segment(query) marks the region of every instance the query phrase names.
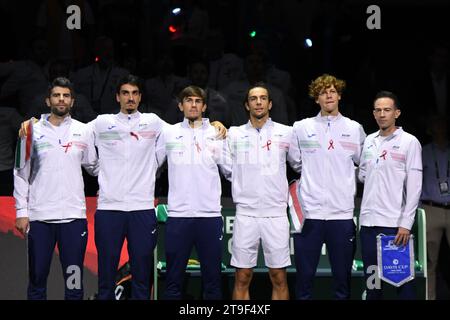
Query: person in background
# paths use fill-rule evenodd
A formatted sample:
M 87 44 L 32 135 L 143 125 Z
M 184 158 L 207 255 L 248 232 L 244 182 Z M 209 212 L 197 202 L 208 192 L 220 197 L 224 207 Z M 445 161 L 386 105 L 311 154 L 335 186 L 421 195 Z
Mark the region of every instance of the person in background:
M 424 146 L 422 151 L 423 171 L 423 185 L 421 197 L 421 204 L 425 210 L 427 225 L 427 260 L 428 300 L 436 300 L 436 278 L 441 241 L 445 233 L 447 243 L 450 245 L 450 194 L 448 189 L 450 176 L 450 153 L 447 127 L 447 119 L 437 114 L 428 118 L 428 133 L 431 135 L 432 141 Z

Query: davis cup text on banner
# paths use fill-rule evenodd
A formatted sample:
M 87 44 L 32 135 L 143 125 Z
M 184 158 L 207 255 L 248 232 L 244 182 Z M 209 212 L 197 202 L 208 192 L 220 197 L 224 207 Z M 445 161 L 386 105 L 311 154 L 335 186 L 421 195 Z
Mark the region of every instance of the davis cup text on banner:
M 410 239 L 408 244 L 404 246 L 398 246 L 394 244 L 395 235 L 377 235 L 377 243 L 378 265 L 380 278 L 384 281 L 394 286 L 398 287 L 415 278 L 414 261 L 414 254 L 413 235 L 410 236 Z

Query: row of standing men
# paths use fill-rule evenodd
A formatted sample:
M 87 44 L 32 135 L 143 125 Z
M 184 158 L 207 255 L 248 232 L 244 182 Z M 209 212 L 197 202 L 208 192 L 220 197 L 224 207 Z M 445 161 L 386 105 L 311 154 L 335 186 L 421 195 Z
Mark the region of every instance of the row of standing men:
M 323 244 L 327 245 L 334 282 L 334 298 L 349 299 L 351 271 L 356 243 L 356 229 L 353 218 L 356 175 L 365 184 L 360 215 L 362 255 L 366 279 L 370 276 L 366 269 L 377 264 L 376 237 L 379 233 L 396 235 L 395 244 L 404 246 L 408 242 L 422 188 L 422 168 L 421 145 L 415 137 L 395 125 L 400 109 L 397 96 L 384 90 L 375 96 L 373 113 L 380 130 L 367 137 L 360 124 L 340 114 L 339 103 L 346 82 L 326 73 L 310 83 L 309 94 L 320 107 L 319 115 L 296 122 L 292 127 L 273 122 L 270 117 L 272 101 L 269 89 L 261 82 L 248 88 L 244 104 L 250 121 L 227 131 L 220 123 L 212 125 L 201 116 L 207 107 L 205 93 L 201 88 L 189 86 L 180 91 L 178 107 L 184 115 L 184 121 L 170 126 L 154 114 L 139 113 L 142 85 L 137 77 L 130 74 L 119 81 L 116 96 L 121 111 L 117 114 L 101 115 L 87 124 L 71 119 L 70 112 L 73 102 L 73 87 L 68 79 L 58 78 L 53 81 L 46 102 L 51 110 L 28 130 L 31 154 L 22 153 L 15 170 L 16 228 L 28 237 L 29 273 L 28 299 L 45 299 L 47 278 L 54 246 L 58 245 L 66 285 L 65 299 L 83 299 L 83 281 L 69 282 L 73 266 L 77 266 L 82 280 L 83 261 L 88 239 L 81 165 L 92 175 L 98 175 L 99 192 L 95 223 L 95 242 L 98 253 L 98 299 L 114 299 L 115 278 L 123 242 L 127 238 L 132 278 L 132 299 L 149 299 L 151 295 L 152 254 L 157 240 L 157 222 L 153 206 L 156 170 L 167 162 L 169 183 L 166 243 L 167 278 L 164 298 L 182 299 L 184 273 L 192 248 L 196 248 L 201 264 L 204 299 L 221 299 L 222 232 L 220 172 L 231 182 L 236 214 L 233 230 L 231 266 L 236 268 L 233 299 L 250 299 L 249 287 L 261 242 L 272 285 L 272 299 L 289 299 L 286 269 L 291 263 L 289 245 L 289 224 L 286 212 L 288 197 L 286 162 L 301 175 L 298 192 L 306 218 L 302 232 L 294 235 L 297 299 L 311 299 L 314 278 Z M 411 299 L 415 298 L 414 281 L 399 287 L 400 298 Z M 382 288 L 367 287 L 367 299 L 381 299 Z

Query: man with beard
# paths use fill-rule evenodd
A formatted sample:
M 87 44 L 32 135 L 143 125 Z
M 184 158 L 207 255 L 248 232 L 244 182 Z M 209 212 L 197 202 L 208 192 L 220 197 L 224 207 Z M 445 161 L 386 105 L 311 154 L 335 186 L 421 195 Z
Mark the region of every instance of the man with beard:
M 58 246 L 65 284 L 65 299 L 83 299 L 83 264 L 87 241 L 87 226 L 84 187 L 81 164 L 93 175 L 96 168 L 97 159 L 90 132 L 85 124 L 71 118 L 70 111 L 74 102 L 74 94 L 72 85 L 68 79 L 60 77 L 54 80 L 50 86 L 46 103 L 50 108 L 50 114 L 43 114 L 38 122 L 33 125 L 31 158 L 21 167 L 16 167 L 14 174 L 14 194 L 17 214 L 16 227 L 28 240 L 29 281 L 27 299 L 46 299 L 47 278 L 49 273 L 54 247 Z
M 264 83 L 257 83 L 248 89 L 245 99 L 245 108 L 249 114 L 249 121 L 245 124 L 238 127 L 231 127 L 228 136 L 228 153 L 232 163 L 232 172 L 226 177 L 231 180 L 233 201 L 236 205 L 236 216 L 233 227 L 232 252 L 231 265 L 236 267 L 233 299 L 237 300 L 250 299 L 249 287 L 253 274 L 253 269 L 257 264 L 258 248 L 261 240 L 266 265 L 269 269 L 269 274 L 272 285 L 272 300 L 285 300 L 289 299 L 286 269 L 291 263 L 289 245 L 289 224 L 286 212 L 288 197 L 288 183 L 286 173 L 286 160 L 294 164 L 288 156 L 288 152 L 293 128 L 272 121 L 269 115 L 272 105 L 271 93 Z

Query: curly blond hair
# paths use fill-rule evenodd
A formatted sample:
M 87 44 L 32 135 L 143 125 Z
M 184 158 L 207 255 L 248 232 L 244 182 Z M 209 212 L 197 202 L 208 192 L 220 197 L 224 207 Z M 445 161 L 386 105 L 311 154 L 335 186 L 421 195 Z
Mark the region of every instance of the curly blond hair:
M 346 86 L 346 82 L 331 75 L 327 74 L 324 74 L 313 80 L 309 86 L 309 96 L 314 99 L 316 100 L 319 96 L 322 91 L 333 86 L 334 86 L 340 96 L 344 90 Z

